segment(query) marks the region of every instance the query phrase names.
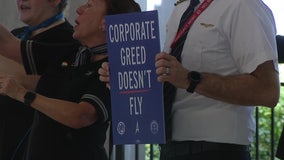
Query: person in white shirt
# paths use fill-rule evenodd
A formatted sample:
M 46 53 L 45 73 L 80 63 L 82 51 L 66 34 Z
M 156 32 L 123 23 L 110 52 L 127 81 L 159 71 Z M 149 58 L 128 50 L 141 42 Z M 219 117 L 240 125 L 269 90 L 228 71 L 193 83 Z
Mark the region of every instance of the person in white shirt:
M 279 80 L 277 50 L 275 38 L 276 32 L 273 15 L 268 7 L 260 0 L 201 0 L 193 16 L 197 17 L 192 24 L 187 23 L 190 27 L 182 50 L 180 58 L 171 55 L 173 42 L 177 36 L 180 19 L 192 0 L 184 0 L 177 2 L 167 26 L 167 35 L 163 52 L 156 54 L 156 72 L 158 76 L 158 81 L 162 83 L 169 83 L 176 87 L 176 93 L 173 98 L 170 114 L 165 117 L 171 120 L 166 122 L 167 128 L 171 128 L 171 132 L 167 134 L 168 139 L 166 144 L 161 145 L 161 160 L 250 160 L 249 146 L 253 140 L 255 128 L 254 112 L 255 106 L 266 106 L 272 108 L 278 103 L 279 95 Z M 109 82 L 109 66 L 105 63 L 99 71 L 101 75 L 100 79 L 105 82 Z M 165 97 L 169 94 L 164 90 Z M 165 106 L 168 103 L 165 98 Z M 179 40 L 177 45 L 181 44 Z

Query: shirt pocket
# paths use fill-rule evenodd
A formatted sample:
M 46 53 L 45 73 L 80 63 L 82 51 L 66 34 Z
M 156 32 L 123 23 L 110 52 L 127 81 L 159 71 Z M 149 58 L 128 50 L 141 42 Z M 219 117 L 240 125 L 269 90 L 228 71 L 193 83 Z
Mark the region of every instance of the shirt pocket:
M 223 73 L 227 70 L 231 70 L 235 67 L 235 63 L 233 58 L 231 54 L 230 45 L 230 43 L 226 35 L 222 34 L 218 28 L 217 26 L 212 23 L 199 22 L 199 28 L 198 26 L 199 34 L 199 44 L 201 49 L 200 54 L 201 64 L 202 70 L 215 73 Z

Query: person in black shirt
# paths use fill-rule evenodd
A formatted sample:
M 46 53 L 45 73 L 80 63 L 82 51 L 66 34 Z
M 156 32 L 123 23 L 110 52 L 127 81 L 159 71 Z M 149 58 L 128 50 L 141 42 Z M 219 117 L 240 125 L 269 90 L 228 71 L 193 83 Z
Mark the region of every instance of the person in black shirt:
M 67 48 L 77 51 L 76 57 L 68 54 L 62 54 L 62 49 L 58 49 L 57 45 L 44 44 L 29 40 L 25 41 L 20 41 L 8 34 L 2 26 L 0 26 L 0 45 L 3 49 L 0 54 L 24 64 L 27 73 L 31 73 L 34 68 L 42 75 L 39 81 L 36 89 L 36 93 L 28 90 L 22 86 L 13 79 L 5 75 L 0 75 L 0 93 L 1 93 L 28 105 L 36 110 L 33 123 L 29 137 L 27 152 L 25 158 L 28 160 L 75 160 L 107 160 L 104 144 L 106 137 L 106 131 L 109 124 L 110 116 L 110 97 L 109 90 L 104 83 L 99 80 L 99 75 L 97 71 L 100 67 L 102 63 L 107 61 L 105 15 L 133 12 L 141 12 L 140 6 L 133 0 L 89 0 L 77 9 L 78 16 L 76 20 L 73 37 L 81 42 L 80 48 L 77 44 L 65 44 Z M 36 56 L 39 51 L 41 56 Z M 5 54 L 7 50 L 11 53 Z
M 276 157 L 282 160 L 284 160 L 284 127 L 282 131 L 282 132 L 278 145 L 277 150 Z
M 67 4 L 67 0 L 49 1 L 51 0 L 17 0 L 18 11 L 20 20 L 28 26 L 18 28 L 11 30 L 12 34 L 22 39 L 31 40 L 53 44 L 60 43 L 70 43 L 76 40 L 72 39 L 73 27 L 64 17 L 63 12 Z M 24 150 L 27 137 L 29 133 L 32 122 L 34 110 L 32 108 L 28 107 L 21 103 L 6 96 L 0 96 L 0 159 L 3 160 L 19 159 L 22 155 Z M 34 89 L 37 83 L 39 73 L 35 69 L 31 74 L 33 75 L 26 75 L 22 65 L 14 65 L 11 61 L 7 60 L 2 57 L 0 66 L 2 72 L 8 73 L 13 75 L 26 87 L 30 89 Z
M 278 52 L 279 62 L 282 63 L 284 62 L 284 36 L 277 35 L 276 38 Z M 283 128 L 280 139 L 278 143 L 277 154 L 276 152 L 276 157 L 282 160 L 284 160 L 284 126 Z
M 280 63 L 284 63 L 284 36 L 278 35 L 276 37 L 277 46 L 278 54 L 278 58 Z

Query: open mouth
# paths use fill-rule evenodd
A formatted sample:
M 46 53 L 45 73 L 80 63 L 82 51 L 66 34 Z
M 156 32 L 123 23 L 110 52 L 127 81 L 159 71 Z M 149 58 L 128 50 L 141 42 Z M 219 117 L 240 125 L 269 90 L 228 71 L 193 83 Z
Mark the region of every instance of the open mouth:
M 75 23 L 74 28 L 77 28 L 80 24 L 78 20 L 75 20 Z
M 79 24 L 78 20 L 75 20 L 75 24 L 78 25 L 79 25 Z
M 20 5 L 19 9 L 20 7 L 20 10 L 27 10 L 31 9 L 31 8 L 25 5 Z

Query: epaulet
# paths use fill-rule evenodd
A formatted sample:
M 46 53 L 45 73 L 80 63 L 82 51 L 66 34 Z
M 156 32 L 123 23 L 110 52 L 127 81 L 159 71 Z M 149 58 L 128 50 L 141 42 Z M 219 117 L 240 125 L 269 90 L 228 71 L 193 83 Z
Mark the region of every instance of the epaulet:
M 176 6 L 180 4 L 185 1 L 187 0 L 178 0 L 174 5 Z

